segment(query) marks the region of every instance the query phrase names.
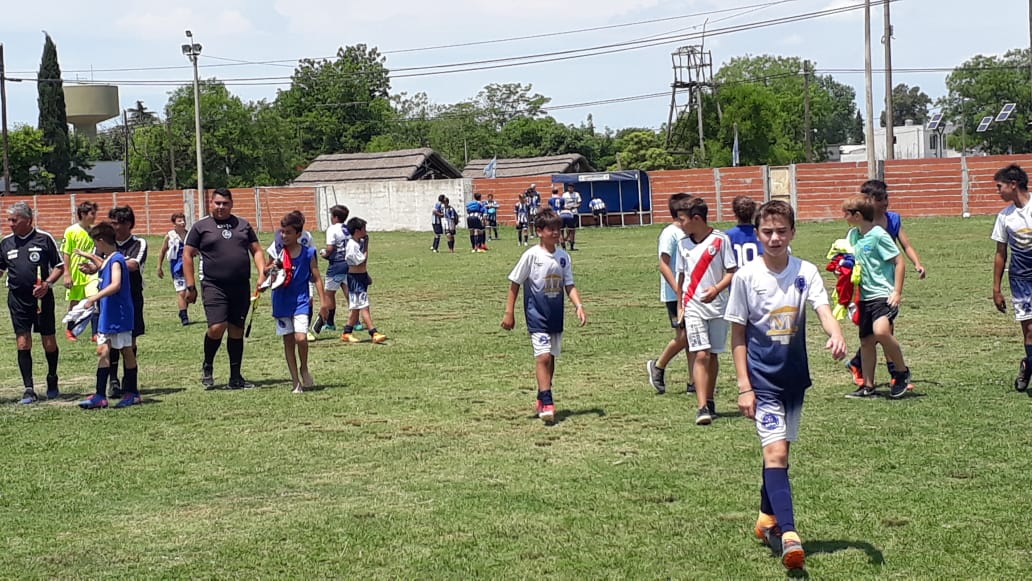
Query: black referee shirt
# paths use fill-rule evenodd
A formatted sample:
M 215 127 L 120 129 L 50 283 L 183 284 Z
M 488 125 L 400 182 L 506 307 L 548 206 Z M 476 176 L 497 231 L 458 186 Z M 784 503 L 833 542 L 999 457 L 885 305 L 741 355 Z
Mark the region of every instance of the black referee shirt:
M 203 281 L 221 286 L 250 285 L 251 263 L 251 245 L 259 241 L 247 219 L 231 215 L 227 221 L 216 221 L 210 215 L 196 222 L 188 233 L 185 244 L 198 250 L 203 261 Z
M 0 241 L 0 270 L 8 273 L 7 286 L 11 291 L 21 293 L 31 292 L 39 278 L 48 278 L 53 269 L 63 265 L 63 260 L 55 239 L 47 232 L 33 228 L 31 232 L 23 238 L 10 233 Z
M 130 270 L 129 277 L 131 292 L 134 303 L 143 299 L 143 270 L 144 264 L 147 258 L 147 241 L 132 234 L 127 240 L 120 242 L 116 241 L 116 247 L 119 252 L 122 253 L 127 261 L 132 260 L 136 261 L 138 265 L 138 270 L 134 272 Z

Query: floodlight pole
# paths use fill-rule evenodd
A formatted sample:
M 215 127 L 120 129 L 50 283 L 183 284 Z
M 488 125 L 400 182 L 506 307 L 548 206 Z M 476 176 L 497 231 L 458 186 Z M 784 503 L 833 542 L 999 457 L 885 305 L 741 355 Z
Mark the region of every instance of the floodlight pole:
M 872 63 L 871 50 L 871 0 L 865 0 L 865 85 L 867 117 L 865 127 L 865 142 L 866 146 L 868 178 L 875 179 L 877 174 L 876 165 L 873 113 Z
M 894 147 L 895 143 L 894 134 L 893 92 L 892 71 L 892 55 L 891 51 L 892 29 L 890 18 L 890 8 L 891 0 L 885 0 L 884 5 L 884 30 L 885 74 L 885 87 L 886 129 L 885 133 L 886 141 L 886 160 L 894 160 Z
M 200 116 L 199 78 L 198 73 L 198 58 L 202 49 L 201 45 L 193 42 L 193 34 L 188 30 L 185 34 L 191 43 L 182 45 L 183 54 L 187 56 L 192 63 L 194 76 L 193 86 L 194 98 L 194 112 L 196 143 L 197 188 L 203 198 L 205 191 L 204 187 L 202 142 Z

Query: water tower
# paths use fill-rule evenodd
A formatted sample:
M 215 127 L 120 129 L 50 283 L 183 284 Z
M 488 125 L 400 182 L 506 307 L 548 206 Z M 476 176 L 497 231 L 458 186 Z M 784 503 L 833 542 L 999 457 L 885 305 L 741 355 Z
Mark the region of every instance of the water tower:
M 63 88 L 65 98 L 67 119 L 74 127 L 75 133 L 84 135 L 91 141 L 96 139 L 96 125 L 102 122 L 117 117 L 120 112 L 118 87 L 111 85 L 71 85 L 65 84 Z

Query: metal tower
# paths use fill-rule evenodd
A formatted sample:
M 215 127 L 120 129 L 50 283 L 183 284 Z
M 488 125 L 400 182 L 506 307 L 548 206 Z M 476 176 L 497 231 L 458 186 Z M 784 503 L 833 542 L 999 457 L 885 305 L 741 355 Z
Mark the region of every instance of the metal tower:
M 696 111 L 700 154 L 705 159 L 705 136 L 703 122 L 703 97 L 705 93 L 715 93 L 715 86 L 713 82 L 712 55 L 710 51 L 704 51 L 702 45 L 682 46 L 671 54 L 674 76 L 669 114 L 668 116 L 666 145 L 670 153 L 691 154 L 689 145 L 687 116 L 694 107 Z

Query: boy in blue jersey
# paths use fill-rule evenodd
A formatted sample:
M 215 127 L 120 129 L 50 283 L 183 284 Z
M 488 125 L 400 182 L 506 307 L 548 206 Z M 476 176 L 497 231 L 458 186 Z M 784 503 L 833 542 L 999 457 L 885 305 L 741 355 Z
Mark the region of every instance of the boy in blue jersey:
M 836 360 L 846 355 L 846 345 L 839 325 L 832 313 L 820 273 L 814 265 L 789 254 L 788 247 L 795 234 L 794 212 L 786 202 L 775 200 L 760 206 L 754 223 L 765 251 L 762 258 L 745 264 L 734 276 L 724 318 L 732 324 L 731 339 L 738 389 L 738 406 L 743 415 L 754 420 L 762 447 L 763 465 L 759 515 L 755 528 L 756 535 L 776 547 L 780 541 L 783 565 L 790 570 L 802 569 L 805 563 L 805 552 L 795 526 L 793 502 L 788 473 L 790 443 L 797 439 L 805 391 L 811 384 L 806 347 L 806 302 L 812 305 L 828 338 L 826 346 Z
M 893 334 L 892 325 L 898 314 L 905 274 L 905 265 L 896 244 L 884 229 L 874 224 L 874 203 L 870 197 L 861 194 L 850 197 L 842 205 L 846 221 L 852 227 L 847 234 L 847 239 L 854 252 L 854 257 L 861 270 L 859 312 L 859 335 L 861 342 L 861 359 L 863 384 L 845 397 L 860 399 L 875 396 L 874 381 L 877 355 L 876 346 L 880 343 L 887 359 L 893 366 L 890 375 L 890 397 L 898 399 L 906 394 L 910 373 L 904 361 L 901 346 Z
M 530 219 L 530 207 L 525 195 L 522 193 L 519 197 L 518 202 L 514 207 L 514 213 L 516 221 L 515 229 L 517 234 L 518 246 L 525 246 L 529 243 L 528 226 Z
M 997 216 L 991 236 L 996 243 L 996 251 L 994 259 L 992 296 L 995 306 L 1001 313 L 1006 312 L 1006 302 L 1001 288 L 1003 273 L 1007 265 L 1008 248 L 1011 253 L 1008 275 L 1015 317 L 1021 326 L 1026 357 L 1020 361 L 1018 374 L 1013 384 L 1017 391 L 1027 391 L 1032 371 L 1032 246 L 1028 234 L 1032 229 L 1032 206 L 1028 189 L 1028 177 L 1026 172 L 1016 164 L 1012 164 L 996 172 L 994 179 L 997 190 L 1002 200 L 1009 204 Z
M 166 256 L 169 260 L 169 269 L 172 277 L 174 289 L 177 295 L 177 303 L 181 324 L 185 326 L 190 324 L 188 313 L 188 304 L 186 300 L 186 283 L 183 271 L 183 253 L 184 241 L 187 234 L 185 213 L 176 213 L 171 215 L 171 221 L 175 228 L 166 234 L 161 248 L 157 266 L 157 275 L 159 279 L 164 279 L 164 271 L 163 267 Z
M 479 193 L 474 193 L 474 199 L 466 204 L 467 216 L 467 227 L 469 231 L 472 252 L 487 252 L 485 229 L 484 223 L 486 212 L 486 205 L 481 201 L 482 195 Z
M 441 194 L 438 198 L 432 209 L 432 214 L 431 218 L 434 237 L 431 248 L 432 253 L 437 253 L 439 250 L 439 245 L 441 236 L 444 232 L 443 224 L 444 216 L 444 207 L 445 195 Z
M 903 228 L 900 214 L 888 211 L 889 202 L 888 187 L 886 183 L 880 180 L 868 180 L 861 185 L 860 193 L 870 197 L 873 201 L 875 210 L 873 222 L 885 230 L 898 245 L 901 251 L 910 259 L 920 279 L 925 279 L 926 271 L 916 250 L 910 242 Z M 858 386 L 863 385 L 860 350 L 855 355 L 846 365 L 853 376 L 854 381 Z M 892 362 L 886 362 L 890 375 L 894 370 Z M 912 390 L 913 386 L 908 379 L 907 389 Z M 895 322 L 893 321 L 892 330 L 894 334 Z
M 124 361 L 124 375 L 122 385 L 122 397 L 115 407 L 127 407 L 142 403 L 138 385 L 138 372 L 136 354 L 133 346 L 134 314 L 135 310 L 130 285 L 130 273 L 126 258 L 116 247 L 116 235 L 114 227 L 109 222 L 103 222 L 92 227 L 89 233 L 95 244 L 95 251 L 106 256 L 102 261 L 98 256 L 76 249 L 76 254 L 90 261 L 97 267 L 100 279 L 99 291 L 82 302 L 84 310 L 98 304 L 100 311 L 97 345 L 98 365 L 96 373 L 96 391 L 94 395 L 78 404 L 83 409 L 107 408 L 108 404 L 106 393 L 111 366 L 110 357 L 111 350 L 119 350 Z
M 756 203 L 750 196 L 737 196 L 733 201 L 732 207 L 738 224 L 725 232 L 731 242 L 739 268 L 763 254 L 763 249 L 755 233 L 754 218 L 756 210 Z
M 279 232 L 283 243 L 283 248 L 276 265 L 285 271 L 284 284 L 272 291 L 272 315 L 275 319 L 277 334 L 283 338 L 284 351 L 294 393 L 303 393 L 304 389 L 314 387 L 314 381 L 308 367 L 308 327 L 310 314 L 312 310 L 312 299 L 308 289 L 311 282 L 319 289 L 321 280 L 314 246 L 300 244 L 304 223 L 298 212 L 291 212 L 281 220 Z
M 493 193 L 489 193 L 487 201 L 485 204 L 486 213 L 487 227 L 492 229 L 494 234 L 493 239 L 498 241 L 498 211 L 500 204 L 495 199 Z
M 536 229 L 541 240 L 538 245 L 525 251 L 509 276 L 510 286 L 501 327 L 506 330 L 512 330 L 515 325 L 515 306 L 521 286 L 525 287 L 524 292 L 525 317 L 530 335 L 535 357 L 536 380 L 538 389 L 536 411 L 539 418 L 547 423 L 555 422 L 555 410 L 552 389 L 556 357 L 560 356 L 564 317 L 564 292 L 569 296 L 575 307 L 580 326 L 586 325 L 587 317 L 578 291 L 574 284 L 572 269 L 569 255 L 558 247 L 561 234 L 562 222 L 558 215 L 547 209 L 539 212 L 535 218 Z

